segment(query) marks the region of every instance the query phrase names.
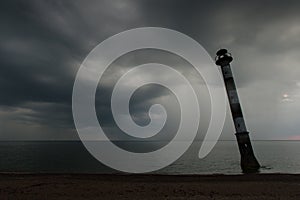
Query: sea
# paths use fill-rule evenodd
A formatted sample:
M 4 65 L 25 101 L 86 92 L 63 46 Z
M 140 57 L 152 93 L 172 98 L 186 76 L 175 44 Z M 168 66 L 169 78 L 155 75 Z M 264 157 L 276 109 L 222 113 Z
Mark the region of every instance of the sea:
M 80 141 L 0 141 L 0 173 L 14 172 L 19 173 L 97 173 L 102 174 L 121 173 L 106 166 L 97 160 L 88 152 Z M 236 141 L 219 141 L 214 148 L 205 158 L 199 160 L 198 152 L 202 142 L 194 142 L 190 148 L 185 154 L 172 164 L 164 168 L 150 173 L 159 174 L 241 174 L 240 163 L 240 156 Z M 261 165 L 260 173 L 300 173 L 300 141 L 251 141 L 257 158 Z M 134 143 L 129 144 L 134 146 Z

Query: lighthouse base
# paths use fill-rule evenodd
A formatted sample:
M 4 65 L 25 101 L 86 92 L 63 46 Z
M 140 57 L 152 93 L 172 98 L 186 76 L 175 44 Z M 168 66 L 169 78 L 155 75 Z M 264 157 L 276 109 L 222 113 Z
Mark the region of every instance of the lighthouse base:
M 259 172 L 260 166 L 260 165 L 255 156 L 253 150 L 249 136 L 249 133 L 247 132 L 244 132 L 240 133 L 236 133 L 236 137 L 238 142 L 239 149 L 241 157 L 241 167 L 243 171 L 243 173 L 254 173 Z

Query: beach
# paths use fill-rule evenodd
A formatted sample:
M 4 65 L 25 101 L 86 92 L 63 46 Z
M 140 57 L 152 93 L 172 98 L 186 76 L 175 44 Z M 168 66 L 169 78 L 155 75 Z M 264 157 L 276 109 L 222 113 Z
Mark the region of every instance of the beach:
M 214 199 L 227 200 L 232 199 L 255 199 L 264 200 L 275 199 L 292 200 L 300 199 L 300 175 L 278 174 L 261 174 L 239 175 L 131 175 L 121 174 L 115 175 L 93 174 L 26 174 L 2 173 L 0 176 L 0 200 L 19 199 L 63 199 L 143 199 Z

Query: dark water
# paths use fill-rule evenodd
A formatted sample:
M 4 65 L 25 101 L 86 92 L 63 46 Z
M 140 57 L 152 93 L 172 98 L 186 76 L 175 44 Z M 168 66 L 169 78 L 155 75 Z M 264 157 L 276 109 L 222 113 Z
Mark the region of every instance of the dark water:
M 0 172 L 30 172 L 77 173 L 114 173 L 117 172 L 101 164 L 91 156 L 80 142 L 0 142 Z M 239 165 L 239 152 L 235 141 L 219 141 L 211 153 L 205 159 L 198 159 L 198 153 L 201 143 L 194 143 L 191 147 L 181 158 L 171 165 L 163 169 L 152 173 L 171 174 L 209 174 L 213 173 L 236 174 L 241 173 Z M 253 141 L 253 145 L 257 157 L 263 167 L 260 172 L 267 173 L 273 173 L 277 172 L 284 173 L 300 173 L 300 141 Z

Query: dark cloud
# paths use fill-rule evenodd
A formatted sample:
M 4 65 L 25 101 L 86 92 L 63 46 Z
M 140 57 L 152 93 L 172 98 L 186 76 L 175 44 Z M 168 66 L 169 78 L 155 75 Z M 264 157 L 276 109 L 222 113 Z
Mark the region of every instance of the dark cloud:
M 100 42 L 112 35 L 131 28 L 146 26 L 154 26 L 174 29 L 189 35 L 203 45 L 212 56 L 219 47 L 228 47 L 234 55 L 233 71 L 235 75 L 249 129 L 259 133 L 253 136 L 258 139 L 284 139 L 297 134 L 299 128 L 298 123 L 293 120 L 279 127 L 278 122 L 287 119 L 299 119 L 300 71 L 300 26 L 299 1 L 181 1 L 137 0 L 133 1 L 121 0 L 82 1 L 78 0 L 56 1 L 44 1 L 32 0 L 24 2 L 15 0 L 2 2 L 0 9 L 0 20 L 1 24 L 0 39 L 0 123 L 1 129 L 0 139 L 77 139 L 72 120 L 71 103 L 72 88 L 76 73 L 85 56 Z M 147 107 L 161 96 L 170 96 L 167 91 L 150 88 L 143 89 L 137 94 L 132 107 L 132 113 L 138 123 L 147 123 Z M 109 115 L 109 109 L 106 96 L 110 96 L 111 80 L 103 80 L 107 86 L 97 98 L 100 112 Z M 168 56 L 163 57 L 177 69 L 181 70 L 194 80 L 194 86 L 203 81 L 191 70 L 186 70 L 186 66 L 176 65 L 176 60 Z M 229 119 L 223 134 L 224 138 L 231 138 L 233 130 Z M 140 63 L 139 59 L 129 60 L 123 62 L 129 65 Z M 111 118 L 107 117 L 102 121 L 110 128 L 112 123 Z M 288 94 L 292 101 L 281 101 L 284 94 Z M 288 135 L 281 134 L 285 129 L 289 129 Z M 139 55 L 141 60 L 145 60 L 145 56 Z M 203 104 L 206 100 L 203 94 Z

